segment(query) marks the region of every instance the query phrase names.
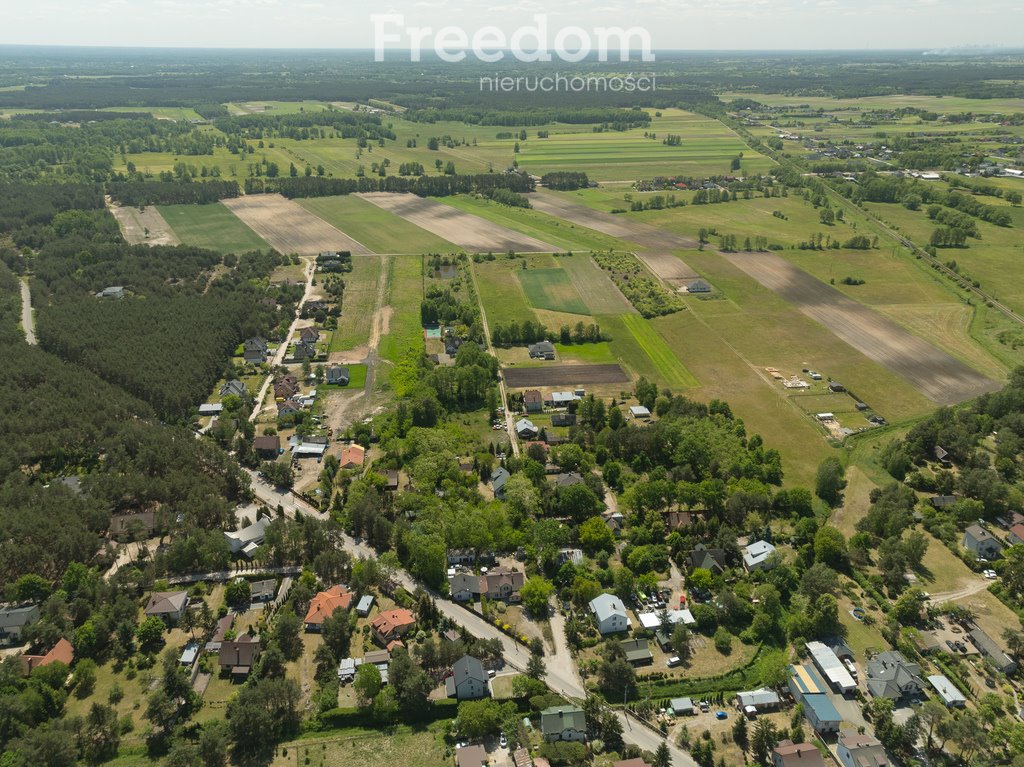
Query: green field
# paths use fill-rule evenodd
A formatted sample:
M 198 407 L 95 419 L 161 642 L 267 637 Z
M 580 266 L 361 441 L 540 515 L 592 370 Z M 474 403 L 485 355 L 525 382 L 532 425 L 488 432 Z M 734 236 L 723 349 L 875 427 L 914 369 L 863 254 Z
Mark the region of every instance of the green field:
M 390 254 L 451 253 L 459 251 L 457 246 L 394 214 L 353 195 L 328 197 L 300 199 L 298 203 L 308 210 L 339 229 L 376 253 Z
M 697 380 L 648 321 L 635 314 L 621 316 L 623 324 L 646 355 L 654 364 L 659 373 L 657 381 L 671 387 L 694 387 L 698 385 Z
M 550 269 L 537 269 L 517 270 L 516 274 L 529 303 L 536 308 L 582 315 L 588 315 L 588 311 L 567 273 L 560 267 Z
M 517 262 L 500 258 L 494 261 L 483 261 L 472 265 L 475 275 L 481 301 L 491 328 L 498 324 L 535 318 L 519 280 L 515 279 L 511 272 Z
M 417 256 L 396 256 L 389 259 L 388 293 L 390 310 L 384 333 L 380 340 L 379 352 L 381 359 L 394 366 L 390 378 L 393 387 L 400 396 L 409 392 L 404 388 L 415 382 L 417 375 L 414 370 L 410 378 L 399 369 L 411 363 L 411 355 L 423 351 L 423 333 L 420 317 L 420 299 L 422 295 L 422 278 L 421 259 Z
M 219 203 L 204 205 L 184 205 L 158 206 L 158 210 L 182 243 L 216 250 L 227 253 L 243 253 L 255 250 L 269 250 L 270 246 L 224 206 Z
M 345 288 L 341 315 L 338 321 L 338 326 L 332 335 L 329 348 L 331 352 L 347 351 L 367 343 L 370 336 L 379 283 L 381 276 L 382 258 L 372 257 L 358 257 L 353 259 L 353 271 L 345 275 Z

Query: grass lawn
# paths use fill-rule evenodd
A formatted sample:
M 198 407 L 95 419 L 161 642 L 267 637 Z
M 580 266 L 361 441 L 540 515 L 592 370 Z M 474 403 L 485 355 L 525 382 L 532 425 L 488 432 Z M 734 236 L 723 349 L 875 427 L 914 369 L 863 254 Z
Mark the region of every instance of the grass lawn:
M 270 250 L 270 246 L 230 211 L 220 203 L 204 205 L 180 205 L 158 206 L 159 211 L 182 243 L 228 253 L 243 253 L 255 250 Z
M 386 332 L 381 337 L 379 350 L 381 358 L 394 364 L 404 360 L 410 352 L 419 352 L 423 347 L 423 332 L 420 320 L 420 298 L 422 294 L 421 259 L 417 256 L 395 256 L 390 259 L 388 293 L 391 312 Z
M 616 356 L 613 352 L 609 342 L 599 342 L 601 343 L 563 345 L 559 343 L 555 344 L 557 355 L 560 360 L 593 364 L 600 364 L 613 363 L 617 361 Z
M 621 293 L 605 271 L 596 265 L 591 256 L 582 254 L 561 257 L 556 260 L 570 276 L 574 285 L 592 314 L 624 314 L 635 313 L 635 309 Z
M 654 364 L 658 372 L 658 381 L 672 387 L 693 387 L 698 385 L 698 381 L 683 364 L 664 339 L 647 320 L 636 314 L 627 314 L 620 317 L 621 321 L 643 352 Z
M 346 351 L 366 343 L 369 339 L 381 272 L 382 259 L 373 257 L 359 257 L 353 259 L 353 271 L 344 276 L 345 286 L 341 315 L 338 319 L 338 326 L 332 334 L 329 347 L 331 352 Z
M 589 313 L 567 273 L 561 268 L 535 269 L 517 270 L 516 274 L 527 298 L 531 305 L 536 308 L 581 315 L 588 315 Z
M 536 319 L 528 301 L 520 281 L 514 278 L 512 271 L 519 260 L 498 258 L 492 261 L 484 261 L 472 264 L 481 301 L 491 329 L 496 325 L 514 321 L 521 322 L 527 319 Z
M 376 253 L 400 254 L 421 253 L 452 253 L 460 250 L 457 246 L 409 222 L 397 215 L 355 196 L 354 195 L 300 199 L 298 203 Z
M 453 752 L 444 742 L 443 733 L 448 722 L 440 722 L 425 729 L 415 730 L 400 724 L 396 732 L 378 733 L 368 731 L 326 738 L 310 738 L 282 745 L 277 751 L 270 767 L 395 767 L 438 767 L 452 762 Z

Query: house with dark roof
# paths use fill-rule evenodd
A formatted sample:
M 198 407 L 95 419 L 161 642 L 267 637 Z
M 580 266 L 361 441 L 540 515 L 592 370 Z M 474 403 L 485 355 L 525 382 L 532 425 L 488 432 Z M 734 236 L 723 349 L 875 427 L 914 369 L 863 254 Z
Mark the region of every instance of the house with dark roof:
M 461 700 L 475 700 L 489 696 L 488 676 L 480 660 L 467 654 L 455 662 L 452 667 L 452 674 L 445 679 L 445 685 L 447 697 Z
M 261 652 L 261 644 L 259 639 L 244 633 L 234 641 L 223 641 L 218 652 L 218 662 L 221 672 L 229 672 L 233 678 L 244 678 L 248 676 Z
M 292 358 L 299 361 L 306 360 L 315 360 L 319 354 L 314 344 L 301 341 L 295 345 L 293 352 Z
M 317 343 L 320 339 L 320 333 L 318 329 L 314 327 L 307 327 L 300 329 L 298 334 L 300 342 L 311 344 Z
M 878 739 L 870 735 L 851 732 L 843 732 L 839 738 L 837 746 L 837 753 L 840 763 L 845 767 L 890 767 L 891 762 L 884 748 Z
M 14 644 L 21 640 L 23 629 L 39 620 L 40 614 L 39 607 L 35 605 L 28 606 L 8 606 L 0 607 L 0 644 Z
M 539 429 L 535 426 L 533 422 L 526 418 L 522 418 L 515 422 L 515 429 L 517 434 L 520 439 L 535 439 L 539 433 Z
M 687 285 L 687 292 L 700 294 L 701 293 L 711 293 L 711 286 L 706 281 L 699 279 L 691 281 Z
M 145 616 L 156 616 L 170 622 L 177 622 L 187 608 L 189 601 L 187 591 L 174 591 L 172 592 L 153 592 L 150 597 L 144 610 Z
M 273 601 L 276 597 L 278 585 L 276 579 L 268 579 L 251 583 L 251 601 L 263 603 Z
M 530 358 L 534 359 L 551 360 L 555 360 L 555 350 L 554 345 L 550 342 L 545 340 L 528 346 L 528 350 Z
M 219 395 L 222 399 L 227 396 L 232 395 L 242 398 L 247 397 L 248 393 L 246 385 L 241 381 L 237 379 L 233 379 L 223 384 L 219 390 Z
M 881 652 L 867 663 L 867 688 L 874 697 L 882 697 L 897 701 L 912 701 L 921 697 L 925 685 L 919 663 L 908 661 L 898 650 Z
M 825 763 L 821 752 L 813 745 L 809 743 L 794 744 L 789 738 L 779 742 L 772 752 L 772 767 L 825 767 Z
M 526 413 L 539 413 L 543 411 L 543 397 L 540 391 L 536 389 L 529 389 L 524 392 L 524 405 Z
M 495 468 L 491 475 L 491 486 L 495 496 L 499 500 L 504 499 L 504 488 L 510 478 L 510 473 L 502 466 Z
M 350 379 L 350 372 L 348 367 L 338 365 L 334 365 L 327 368 L 325 376 L 325 382 L 330 385 L 348 386 Z
M 456 753 L 456 767 L 483 767 L 488 761 L 487 752 L 483 745 L 477 744 L 464 746 L 458 749 Z
M 645 639 L 632 639 L 621 642 L 621 647 L 625 654 L 626 659 L 632 666 L 643 666 L 653 664 L 653 655 L 649 648 L 649 642 Z
M 230 531 L 223 533 L 232 554 L 240 554 L 250 559 L 263 542 L 266 530 L 272 520 L 265 516 L 257 519 L 252 523 L 237 531 Z
M 293 399 L 288 399 L 277 403 L 278 417 L 297 414 L 303 409 L 300 403 Z
M 999 557 L 1003 548 L 1001 542 L 988 531 L 976 523 L 967 527 L 964 533 L 962 544 L 966 550 L 980 558 L 994 559 Z
M 267 341 L 260 337 L 253 337 L 246 340 L 243 345 L 243 357 L 246 362 L 259 364 L 267 361 L 269 349 Z
M 572 427 L 576 425 L 577 419 L 577 415 L 570 413 L 554 413 L 551 417 L 551 422 L 553 427 Z
M 687 556 L 687 560 L 691 570 L 698 568 L 706 569 L 716 574 L 722 573 L 727 566 L 727 562 L 724 549 L 709 548 L 700 542 Z
M 1017 669 L 1017 663 L 1009 657 L 999 644 L 980 628 L 976 628 L 967 633 L 968 638 L 985 658 L 999 671 L 1006 674 L 1011 674 Z
M 254 437 L 253 446 L 254 451 L 261 460 L 268 461 L 273 461 L 277 459 L 280 453 L 281 447 L 279 435 L 266 435 Z
M 139 512 L 116 514 L 112 514 L 109 530 L 111 537 L 118 541 L 139 540 L 149 535 L 154 529 L 156 525 L 156 514 L 152 510 Z
M 560 488 L 564 488 L 585 483 L 583 478 L 578 472 L 570 472 L 557 475 L 555 481 L 555 485 Z

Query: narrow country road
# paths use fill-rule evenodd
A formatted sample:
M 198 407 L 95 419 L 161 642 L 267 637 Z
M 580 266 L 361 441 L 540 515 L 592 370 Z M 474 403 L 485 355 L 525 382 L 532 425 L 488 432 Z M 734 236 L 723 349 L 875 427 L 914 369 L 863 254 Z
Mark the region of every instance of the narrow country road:
M 295 332 L 297 324 L 301 316 L 302 308 L 309 298 L 312 291 L 315 272 L 315 262 L 311 259 L 305 259 L 306 263 L 306 276 L 304 293 L 296 308 L 295 315 L 284 340 L 279 346 L 270 362 L 272 369 L 282 364 L 286 355 L 289 341 Z M 249 419 L 253 423 L 263 411 L 263 404 L 273 379 L 272 371 L 265 379 L 254 401 L 254 407 Z
M 27 278 L 22 278 L 21 283 L 22 319 L 22 325 L 25 335 L 27 344 L 36 345 L 37 341 L 34 322 L 34 314 L 31 303 L 31 296 L 30 289 Z

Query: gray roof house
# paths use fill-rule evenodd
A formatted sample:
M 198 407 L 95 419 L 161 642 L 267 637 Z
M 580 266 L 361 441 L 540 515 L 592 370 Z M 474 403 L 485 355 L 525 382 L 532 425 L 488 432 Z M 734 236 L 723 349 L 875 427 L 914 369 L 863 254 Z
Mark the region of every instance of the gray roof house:
M 867 663 L 867 686 L 873 696 L 888 698 L 895 701 L 919 698 L 924 688 L 920 665 L 909 661 L 898 651 L 884 651 Z
M 100 291 L 95 294 L 96 297 L 106 299 L 106 298 L 121 299 L 125 297 L 125 289 L 121 286 L 109 286 Z
M 928 683 L 935 689 L 938 696 L 947 707 L 954 707 L 961 708 L 966 706 L 966 698 L 954 684 L 944 675 L 936 674 L 927 676 Z
M 356 611 L 358 616 L 363 617 L 367 617 L 372 609 L 375 599 L 375 597 L 371 594 L 366 594 L 362 596 L 357 604 Z
M 16 607 L 8 606 L 0 607 L 0 644 L 13 644 L 20 640 L 23 630 L 39 619 L 40 613 L 38 606 L 30 605 L 31 606 Z
M 243 356 L 246 362 L 257 363 L 261 363 L 266 361 L 269 349 L 267 341 L 260 337 L 253 337 L 246 340 L 243 345 Z
M 522 418 L 515 422 L 515 429 L 518 436 L 525 439 L 533 439 L 537 437 L 539 433 L 539 430 L 533 422 L 526 418 Z
M 233 555 L 239 553 L 250 559 L 264 539 L 266 529 L 271 521 L 269 517 L 262 517 L 240 530 L 223 533 Z
M 773 710 L 781 707 L 781 699 L 776 691 L 766 688 L 761 688 L 756 690 L 741 692 L 737 693 L 737 699 L 740 711 L 756 710 L 754 711 Z
M 452 675 L 446 678 L 445 683 L 446 692 L 448 697 L 460 700 L 473 700 L 487 697 L 489 693 L 488 676 L 481 663 L 477 658 L 467 655 L 454 662 L 452 669 Z
M 186 591 L 178 591 L 174 592 L 152 592 L 144 611 L 146 616 L 156 616 L 173 622 L 180 619 L 188 605 L 189 599 Z
M 766 541 L 761 540 L 749 544 L 746 548 L 743 557 L 744 566 L 748 572 L 752 572 L 760 570 L 767 570 L 772 568 L 772 563 L 771 556 L 776 550 L 772 544 Z
M 277 593 L 277 581 L 273 578 L 252 583 L 251 588 L 251 602 L 266 602 L 273 601 Z
M 582 708 L 575 706 L 559 706 L 546 709 L 541 712 L 541 728 L 544 739 L 548 741 L 585 741 L 587 737 L 586 720 L 585 713 Z
M 545 340 L 528 346 L 529 356 L 534 359 L 555 360 L 555 349 L 552 343 Z
M 348 386 L 350 379 L 350 372 L 347 367 L 334 365 L 328 368 L 326 372 L 325 382 L 331 385 Z
M 234 395 L 243 398 L 247 396 L 248 391 L 246 385 L 241 381 L 237 379 L 225 382 L 220 388 L 219 394 L 222 398 L 229 395 Z
M 691 569 L 702 568 L 707 569 L 714 573 L 722 573 L 727 564 L 724 549 L 710 549 L 700 542 L 688 555 L 689 564 Z
M 621 647 L 625 653 L 626 660 L 633 666 L 648 665 L 653 662 L 653 655 L 649 648 L 648 640 L 644 639 L 632 639 L 621 643 Z
M 998 557 L 1002 550 L 1002 544 L 990 533 L 979 525 L 975 524 L 967 527 L 964 534 L 962 545 L 971 553 L 980 558 L 993 559 Z
M 590 601 L 589 606 L 590 612 L 594 616 L 599 632 L 603 635 L 622 632 L 628 630 L 630 623 L 626 610 L 621 600 L 612 594 L 604 593 Z
M 1000 672 L 1009 674 L 1016 670 L 1018 664 L 1007 655 L 1005 651 L 985 632 L 978 627 L 968 633 L 969 639 L 977 648 Z
M 504 488 L 510 477 L 510 473 L 503 467 L 499 466 L 491 473 L 491 483 L 492 489 L 496 498 L 500 499 L 504 499 Z
M 840 735 L 837 751 L 840 762 L 844 767 L 890 767 L 891 763 L 886 752 L 880 741 L 870 735 L 845 732 Z

